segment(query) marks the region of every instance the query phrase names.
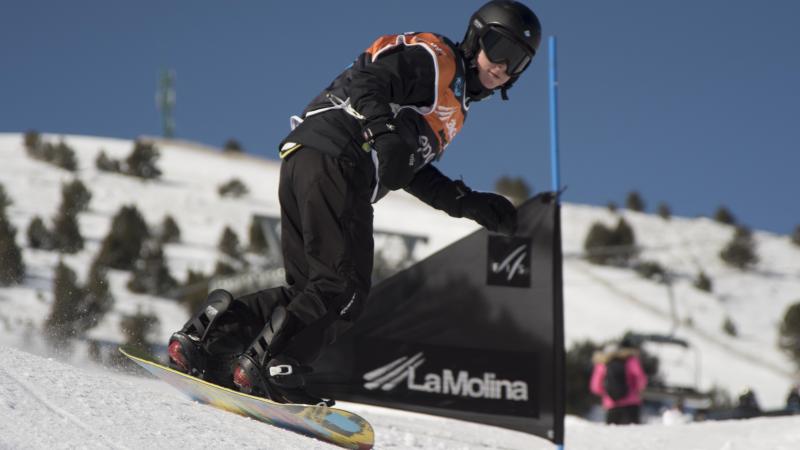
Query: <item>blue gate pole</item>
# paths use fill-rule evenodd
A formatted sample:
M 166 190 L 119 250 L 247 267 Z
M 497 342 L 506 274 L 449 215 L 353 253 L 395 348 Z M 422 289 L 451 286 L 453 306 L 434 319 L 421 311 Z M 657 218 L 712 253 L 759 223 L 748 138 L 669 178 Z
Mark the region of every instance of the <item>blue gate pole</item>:
M 552 190 L 557 193 L 561 190 L 560 172 L 559 147 L 558 138 L 558 127 L 557 90 L 558 86 L 556 58 L 556 36 L 549 36 L 549 63 L 550 119 L 551 155 L 551 174 Z
M 558 128 L 557 89 L 558 87 L 556 57 L 556 36 L 550 36 L 548 41 L 549 47 L 549 60 L 550 122 L 551 152 L 551 174 L 552 190 L 556 195 L 556 205 L 560 204 L 559 192 L 561 188 L 559 151 L 558 138 Z M 563 416 L 558 420 L 563 420 L 558 429 L 560 436 L 555 436 L 557 444 L 557 450 L 564 450 L 563 440 L 564 434 Z M 563 377 L 563 370 L 557 370 L 556 373 L 560 373 Z M 561 325 L 563 328 L 563 316 L 561 316 Z M 556 339 L 563 341 L 563 333 L 560 339 Z M 556 384 L 560 381 L 564 380 L 556 380 Z M 564 389 L 563 385 L 560 389 Z

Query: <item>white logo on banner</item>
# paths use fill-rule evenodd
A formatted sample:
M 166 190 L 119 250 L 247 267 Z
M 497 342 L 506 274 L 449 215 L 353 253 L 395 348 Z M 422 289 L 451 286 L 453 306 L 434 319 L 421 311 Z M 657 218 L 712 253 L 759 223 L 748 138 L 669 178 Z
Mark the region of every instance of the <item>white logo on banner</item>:
M 492 263 L 492 269 L 493 273 L 498 274 L 505 272 L 507 276 L 507 280 L 510 281 L 515 275 L 524 275 L 528 269 L 524 266 L 523 262 L 527 254 L 526 249 L 526 245 L 521 245 L 512 251 L 504 260 L 499 263 L 495 262 Z
M 484 372 L 482 377 L 473 377 L 465 370 L 454 371 L 449 369 L 443 369 L 441 373 L 427 373 L 417 378 L 417 370 L 425 361 L 423 353 L 419 352 L 411 357 L 401 357 L 383 366 L 364 374 L 364 388 L 371 390 L 380 389 L 384 391 L 392 391 L 405 380 L 407 390 L 437 394 L 475 398 L 528 401 L 528 384 L 520 379 L 515 381 L 498 379 L 495 373 Z

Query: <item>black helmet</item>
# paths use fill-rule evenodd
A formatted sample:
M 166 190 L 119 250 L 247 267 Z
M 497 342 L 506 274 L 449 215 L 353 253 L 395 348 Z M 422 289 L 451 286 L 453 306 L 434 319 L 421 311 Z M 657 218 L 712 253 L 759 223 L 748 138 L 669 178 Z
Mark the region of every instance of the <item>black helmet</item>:
M 501 88 L 503 99 L 507 99 L 506 92 L 531 62 L 541 41 L 541 25 L 536 15 L 526 6 L 519 2 L 510 0 L 493 0 L 483 6 L 472 15 L 465 37 L 460 45 L 465 57 L 470 61 L 474 61 L 480 49 L 484 50 L 488 58 L 494 62 L 503 62 L 507 64 L 507 71 L 512 78 Z

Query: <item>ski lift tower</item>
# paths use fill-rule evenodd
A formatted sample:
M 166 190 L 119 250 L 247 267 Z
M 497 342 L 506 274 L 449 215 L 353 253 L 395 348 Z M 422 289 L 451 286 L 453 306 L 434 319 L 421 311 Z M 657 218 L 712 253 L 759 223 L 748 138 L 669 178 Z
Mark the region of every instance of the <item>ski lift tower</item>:
M 163 138 L 170 138 L 174 137 L 175 127 L 174 115 L 174 110 L 176 102 L 176 98 L 174 85 L 175 79 L 175 71 L 170 69 L 163 69 L 161 73 L 158 89 L 156 95 L 156 104 L 157 108 L 162 114 Z

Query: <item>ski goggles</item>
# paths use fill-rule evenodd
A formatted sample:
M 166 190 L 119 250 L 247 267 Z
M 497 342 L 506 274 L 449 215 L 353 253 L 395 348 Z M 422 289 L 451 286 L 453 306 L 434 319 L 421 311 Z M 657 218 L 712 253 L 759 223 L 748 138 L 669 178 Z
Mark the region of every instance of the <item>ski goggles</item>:
M 480 37 L 479 41 L 481 47 L 490 61 L 496 64 L 506 63 L 506 71 L 509 76 L 516 76 L 522 73 L 526 68 L 532 59 L 533 55 L 527 47 L 523 45 L 517 40 L 495 27 L 489 27 Z

